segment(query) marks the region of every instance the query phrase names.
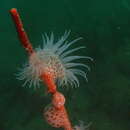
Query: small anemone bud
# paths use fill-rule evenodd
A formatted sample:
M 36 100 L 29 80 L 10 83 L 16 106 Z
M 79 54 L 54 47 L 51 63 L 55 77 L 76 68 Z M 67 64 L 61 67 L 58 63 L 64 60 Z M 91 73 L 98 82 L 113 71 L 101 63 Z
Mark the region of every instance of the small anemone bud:
M 65 102 L 65 97 L 63 96 L 64 95 L 59 92 L 56 92 L 53 96 L 52 100 L 52 104 L 53 104 L 55 108 L 60 109 L 64 106 Z

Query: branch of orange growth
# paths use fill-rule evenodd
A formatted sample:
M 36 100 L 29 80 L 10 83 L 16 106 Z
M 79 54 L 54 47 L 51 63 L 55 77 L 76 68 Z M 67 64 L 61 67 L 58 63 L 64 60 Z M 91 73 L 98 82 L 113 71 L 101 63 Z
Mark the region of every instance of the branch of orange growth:
M 52 76 L 51 75 L 47 73 L 43 73 L 41 76 L 41 80 L 43 80 L 43 82 L 47 85 L 48 91 L 48 93 L 50 93 L 54 94 L 57 90 L 56 91 L 56 86 Z
M 18 9 L 12 8 L 10 11 L 10 13 L 14 22 L 14 23 L 16 27 L 17 32 L 20 40 L 24 48 L 25 48 L 29 55 L 32 55 L 30 54 L 34 53 L 33 46 L 32 48 L 31 42 L 30 42 L 26 32 L 25 32 L 21 19 L 17 10 Z M 53 80 L 52 81 L 52 77 L 49 76 L 51 75 L 46 74 L 42 74 L 41 78 L 40 76 L 41 80 L 43 80 L 47 86 L 49 94 L 50 93 L 55 93 L 56 91 L 56 86 Z
M 63 121 L 62 127 L 66 130 L 73 130 L 72 126 L 71 128 L 71 123 L 70 123 L 68 115 L 64 105 L 65 101 L 65 99 L 63 95 L 57 91 L 53 76 L 50 75 L 52 74 L 44 73 L 43 73 L 40 78 L 44 81 L 47 86 L 48 90 L 48 92 L 52 94 L 53 96 L 53 104 L 55 108 L 55 112 L 59 111 L 59 116 L 58 119 L 59 117 L 61 121 L 62 119 Z M 17 13 L 17 9 L 13 8 L 10 11 L 10 13 L 14 22 L 19 38 L 24 48 L 25 48 L 29 55 L 30 55 L 35 52 L 34 51 L 33 48 L 25 31 L 21 20 L 18 11 Z M 60 117 L 61 116 L 63 116 L 63 119 Z M 53 122 L 55 120 L 52 120 L 52 124 Z M 59 119 L 58 120 L 59 121 Z
M 13 8 L 10 10 L 10 13 L 14 22 L 14 23 L 16 27 L 17 32 L 20 40 L 23 46 L 27 51 L 30 55 L 34 52 L 34 51 L 28 37 L 26 32 L 25 31 L 21 20 L 18 12 L 17 9 Z M 53 93 L 56 91 L 56 87 L 54 82 L 50 76 L 51 75 L 45 74 L 44 73 L 41 77 L 42 80 L 44 81 L 48 88 L 48 92 Z
M 18 12 L 16 8 L 12 8 L 10 11 L 10 13 L 14 22 L 14 23 L 16 27 L 17 32 L 20 40 L 22 44 L 28 53 L 31 54 L 34 52 L 33 48 L 30 42 L 26 32 L 25 31 L 21 20 Z

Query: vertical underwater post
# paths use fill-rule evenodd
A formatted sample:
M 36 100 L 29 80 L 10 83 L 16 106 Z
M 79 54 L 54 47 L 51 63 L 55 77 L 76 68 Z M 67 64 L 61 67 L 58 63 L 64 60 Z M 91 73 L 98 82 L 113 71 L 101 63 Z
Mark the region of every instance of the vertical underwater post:
M 10 10 L 10 13 L 15 24 L 18 35 L 21 42 L 24 47 L 29 54 L 32 54 L 33 53 L 33 49 L 28 37 L 26 32 L 25 31 L 20 17 L 18 11 L 17 13 L 17 9 L 13 8 Z
M 47 87 L 49 91 L 52 95 L 52 107 L 50 107 L 48 111 L 47 111 L 44 113 L 50 114 L 51 119 L 52 120 L 47 122 L 53 125 L 51 126 L 54 126 L 54 123 L 56 127 L 58 122 L 58 125 L 58 126 L 64 128 L 66 130 L 73 130 L 72 125 L 71 127 L 71 123 L 68 116 L 66 109 L 64 105 L 65 101 L 65 98 L 62 93 L 60 93 L 57 91 L 55 83 L 52 76 L 50 75 L 52 74 L 44 73 L 39 77 L 42 81 L 44 81 L 47 86 Z M 29 40 L 29 39 L 26 32 L 25 31 L 23 27 L 23 25 L 18 12 L 17 13 L 17 9 L 13 8 L 10 11 L 10 13 L 14 22 L 19 38 L 24 48 L 25 48 L 29 55 L 30 56 L 36 52 L 34 51 L 30 41 Z M 55 114 L 56 119 L 54 120 L 53 121 L 52 116 L 54 116 Z M 54 112 L 55 113 L 51 113 L 50 109 Z M 58 113 L 58 117 L 57 115 Z M 56 120 L 57 122 L 55 122 Z M 58 128 L 57 126 L 56 128 Z M 47 117 L 48 119 L 48 116 Z

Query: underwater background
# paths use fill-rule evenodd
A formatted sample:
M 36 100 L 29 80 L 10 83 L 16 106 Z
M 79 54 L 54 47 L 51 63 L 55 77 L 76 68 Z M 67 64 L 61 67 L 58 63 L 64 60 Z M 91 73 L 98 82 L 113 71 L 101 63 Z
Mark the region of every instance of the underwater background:
M 46 105 L 50 103 L 50 97 L 46 93 L 42 84 L 41 85 L 40 89 L 35 90 L 32 88 L 22 87 L 23 82 L 16 79 L 16 74 L 18 73 L 18 69 L 27 61 L 28 57 L 19 40 L 17 36 L 16 30 L 9 12 L 10 8 L 17 8 L 24 24 L 24 27 L 27 32 L 34 47 L 36 47 L 42 44 L 42 33 L 47 33 L 54 32 L 56 38 L 61 36 L 67 30 L 71 30 L 70 40 L 80 37 L 84 39 L 74 44 L 75 47 L 80 45 L 86 46 L 85 50 L 78 52 L 78 54 L 92 57 L 94 62 L 86 61 L 84 63 L 90 66 L 91 70 L 88 74 L 88 82 L 79 77 L 80 81 L 80 88 L 71 88 L 67 89 L 63 88 L 58 89 L 63 92 L 66 98 L 66 106 L 73 125 L 78 124 L 79 120 L 83 121 L 87 124 L 91 122 L 90 130 L 130 130 L 130 0 L 35 0 L 1 0 L 0 4 L 0 74 L 0 130 L 51 130 L 55 129 L 48 125 L 43 118 L 43 110 Z

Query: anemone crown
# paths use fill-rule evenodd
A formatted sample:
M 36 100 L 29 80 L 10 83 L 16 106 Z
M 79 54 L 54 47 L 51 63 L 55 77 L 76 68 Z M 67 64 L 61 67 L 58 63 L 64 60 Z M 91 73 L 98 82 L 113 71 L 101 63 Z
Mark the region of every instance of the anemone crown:
M 53 33 L 51 33 L 50 38 L 47 34 L 43 35 L 42 34 L 43 42 L 43 47 L 36 48 L 34 53 L 30 56 L 29 61 L 30 62 L 26 63 L 21 71 L 18 76 L 18 79 L 22 80 L 26 79 L 25 80 L 24 86 L 28 81 L 30 84 L 30 88 L 33 84 L 34 87 L 39 86 L 40 78 L 40 77 L 42 73 L 47 72 L 53 75 L 54 80 L 57 81 L 58 85 L 60 86 L 64 86 L 68 84 L 75 87 L 79 86 L 79 79 L 78 81 L 77 75 L 79 75 L 83 77 L 87 80 L 86 73 L 82 69 L 76 68 L 79 67 L 84 67 L 90 70 L 89 66 L 82 63 L 74 62 L 76 60 L 84 59 L 88 59 L 92 60 L 92 58 L 91 57 L 83 56 L 73 56 L 72 53 L 86 47 L 82 46 L 75 48 L 69 49 L 74 43 L 83 38 L 81 38 L 81 37 L 69 42 L 68 43 L 67 39 L 70 34 L 70 30 L 69 32 L 65 31 L 64 35 L 55 42 Z

